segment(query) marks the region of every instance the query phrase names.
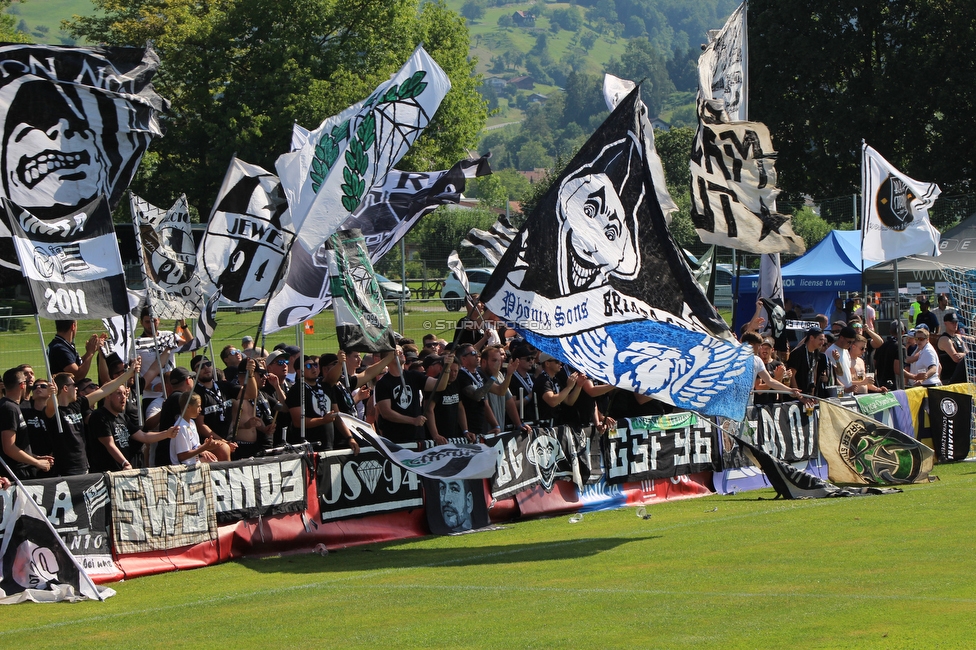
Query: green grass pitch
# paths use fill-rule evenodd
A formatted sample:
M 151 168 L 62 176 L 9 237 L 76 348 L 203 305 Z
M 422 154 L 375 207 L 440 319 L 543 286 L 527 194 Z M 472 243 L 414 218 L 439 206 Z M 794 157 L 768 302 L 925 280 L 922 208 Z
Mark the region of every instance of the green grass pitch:
M 633 508 L 587 514 L 576 524 L 566 516 L 506 524 L 506 529 L 454 537 L 436 537 L 342 549 L 323 557 L 313 554 L 245 560 L 202 569 L 141 578 L 114 585 L 119 594 L 103 603 L 9 606 L 0 621 L 0 648 L 123 647 L 250 647 L 570 648 L 972 648 L 972 622 L 976 607 L 972 504 L 976 491 L 976 465 L 962 463 L 936 467 L 937 483 L 906 487 L 903 494 L 845 499 L 774 501 L 772 490 L 700 498 L 648 507 L 649 520 L 637 517 Z

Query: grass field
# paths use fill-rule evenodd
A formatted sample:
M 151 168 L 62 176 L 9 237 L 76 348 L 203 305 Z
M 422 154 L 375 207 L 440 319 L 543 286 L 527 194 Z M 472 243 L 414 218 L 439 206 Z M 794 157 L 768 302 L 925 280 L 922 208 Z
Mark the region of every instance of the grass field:
M 326 557 L 311 554 L 248 560 L 197 570 L 142 578 L 114 585 L 119 594 L 105 602 L 6 607 L 0 625 L 1 647 L 211 647 L 227 641 L 235 648 L 261 647 L 580 648 L 710 647 L 735 648 L 971 648 L 972 617 L 975 613 L 972 500 L 976 492 L 976 467 L 965 463 L 936 467 L 939 483 L 907 487 L 903 494 L 837 500 L 771 501 L 772 490 L 667 503 L 648 508 L 650 519 L 636 518 L 634 508 L 588 514 L 577 524 L 566 516 L 508 524 L 504 530 L 335 550 Z

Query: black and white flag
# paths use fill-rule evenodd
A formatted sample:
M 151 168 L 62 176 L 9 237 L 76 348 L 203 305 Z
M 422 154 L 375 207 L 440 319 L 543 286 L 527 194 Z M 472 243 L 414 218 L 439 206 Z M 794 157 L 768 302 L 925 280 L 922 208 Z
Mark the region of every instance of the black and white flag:
M 0 525 L 0 604 L 11 604 L 30 601 L 37 602 L 74 601 L 89 599 L 102 600 L 115 594 L 114 590 L 108 589 L 99 590 L 69 551 L 50 523 L 22 487 L 13 487 L 0 492 L 0 511 L 3 515 Z
M 531 345 L 603 382 L 651 396 L 682 408 L 739 419 L 743 416 L 753 380 L 753 352 L 734 341 L 729 329 L 703 294 L 667 226 L 652 185 L 652 176 L 645 163 L 646 149 L 636 88 L 589 139 L 540 201 L 480 295 L 488 310 L 502 319 L 513 322 Z
M 363 352 L 384 352 L 396 349 L 396 342 L 390 318 L 370 261 L 364 238 L 358 230 L 339 230 L 328 240 L 326 252 L 330 275 L 330 284 L 339 349 Z
M 204 348 L 208 345 L 217 326 L 216 315 L 221 296 L 220 291 L 216 291 L 209 297 L 200 314 L 196 319 L 193 327 L 194 335 L 189 341 L 175 348 L 177 353 L 189 352 Z
M 109 318 L 114 315 L 129 313 L 130 307 L 123 267 L 109 207 L 104 198 L 98 198 L 72 214 L 48 219 L 43 219 L 4 199 L 6 217 L 13 236 L 14 246 L 39 316 L 52 320 Z
M 193 318 L 199 315 L 202 301 L 201 281 L 196 272 L 197 266 L 196 248 L 191 231 L 189 211 L 185 195 L 181 195 L 170 209 L 164 211 L 134 194 L 130 194 L 130 204 L 133 221 L 141 254 L 146 286 L 146 299 L 151 302 L 154 315 L 161 320 Z
M 766 315 L 765 331 L 769 332 L 774 339 L 774 350 L 781 352 L 787 351 L 789 346 L 787 337 L 786 318 L 780 257 L 780 253 L 768 253 L 762 255 L 760 259 L 760 272 L 758 297 L 762 302 Z
M 341 225 L 344 230 L 358 229 L 362 232 L 370 263 L 375 264 L 425 215 L 430 213 L 440 205 L 455 204 L 461 200 L 467 178 L 490 174 L 486 156 L 478 159 L 461 161 L 447 170 L 421 173 L 391 170 L 384 183 L 371 189 L 355 212 Z M 327 241 L 310 260 L 303 258 L 300 250 L 290 263 L 305 264 L 305 272 L 292 278 L 306 299 L 306 303 L 300 310 L 290 311 L 286 309 L 285 322 L 294 325 L 326 309 L 332 302 L 326 257 Z M 280 328 L 267 323 L 264 331 L 269 332 Z
M 281 275 L 279 271 L 294 238 L 288 207 L 278 177 L 259 167 L 234 158 L 231 162 L 219 192 L 200 247 L 200 261 L 198 273 L 203 281 L 203 293 L 208 296 L 219 290 L 225 302 L 242 307 L 248 307 L 270 295 Z
M 400 70 L 377 88 L 357 110 L 346 109 L 347 118 L 327 129 L 323 129 L 300 150 L 281 156 L 276 164 L 290 205 L 296 236 L 282 286 L 268 301 L 263 330 L 268 333 L 302 322 L 321 311 L 323 284 L 311 280 L 324 277 L 323 244 L 360 206 L 370 188 L 385 185 L 386 176 L 424 130 L 451 86 L 450 79 L 422 47 L 418 47 Z
M 500 216 L 487 232 L 477 228 L 472 228 L 466 237 L 462 240 L 461 245 L 467 247 L 475 248 L 483 254 L 493 268 L 497 266 L 505 252 L 514 240 L 518 233 L 505 216 Z
M 497 453 L 494 449 L 483 444 L 448 444 L 420 451 L 411 451 L 403 448 L 376 433 L 370 425 L 351 416 L 339 414 L 343 421 L 352 434 L 364 444 L 374 448 L 388 460 L 402 468 L 427 478 L 448 480 L 481 479 L 489 478 L 495 473 Z
M 0 117 L 2 124 L 2 196 L 24 209 L 46 220 L 73 215 L 104 195 L 113 211 L 127 188 L 152 137 L 163 136 L 157 113 L 166 109 L 169 103 L 156 93 L 151 83 L 160 61 L 152 48 L 109 47 L 83 48 L 25 44 L 5 44 L 0 47 Z M 17 270 L 17 259 L 7 239 L 11 233 L 0 227 L 0 265 Z
M 691 158 L 691 216 L 702 242 L 758 253 L 785 252 L 798 255 L 805 251 L 804 241 L 792 231 L 791 217 L 776 213 L 775 200 L 780 191 L 776 186 L 777 177 L 773 162 L 776 156 L 768 129 L 764 124 L 747 121 L 747 51 L 746 6 L 744 2 L 731 16 L 720 31 L 709 34 L 710 41 L 699 58 L 698 127 Z

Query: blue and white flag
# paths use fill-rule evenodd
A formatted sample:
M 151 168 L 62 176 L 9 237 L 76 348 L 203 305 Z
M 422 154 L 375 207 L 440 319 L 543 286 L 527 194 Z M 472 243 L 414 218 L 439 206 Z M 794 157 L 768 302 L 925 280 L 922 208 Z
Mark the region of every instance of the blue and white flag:
M 498 455 L 498 450 L 483 444 L 447 444 L 420 451 L 413 451 L 405 449 L 378 434 L 369 424 L 345 414 L 339 414 L 343 422 L 350 432 L 364 444 L 373 448 L 390 461 L 404 469 L 421 476 L 433 479 L 450 480 L 484 479 L 489 478 L 495 473 Z
M 638 102 L 638 89 L 624 99 L 573 159 L 538 204 L 480 295 L 490 313 L 513 323 L 532 345 L 601 381 L 690 410 L 742 419 L 753 381 L 754 356 L 750 348 L 739 345 L 700 288 L 669 232 L 648 170 Z

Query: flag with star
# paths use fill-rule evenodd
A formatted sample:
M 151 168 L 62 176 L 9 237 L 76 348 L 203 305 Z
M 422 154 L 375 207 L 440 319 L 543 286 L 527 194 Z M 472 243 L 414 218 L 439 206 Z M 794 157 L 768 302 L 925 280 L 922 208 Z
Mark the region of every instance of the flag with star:
M 777 175 L 773 163 L 776 156 L 768 128 L 762 123 L 745 121 L 747 92 L 745 80 L 747 52 L 746 8 L 744 2 L 718 32 L 709 34 L 710 41 L 699 58 L 698 127 L 691 157 L 691 217 L 702 242 L 729 247 L 758 254 L 775 253 L 803 254 L 806 250 L 803 240 L 793 232 L 790 217 L 777 212 L 775 200 L 780 191 L 776 186 Z

